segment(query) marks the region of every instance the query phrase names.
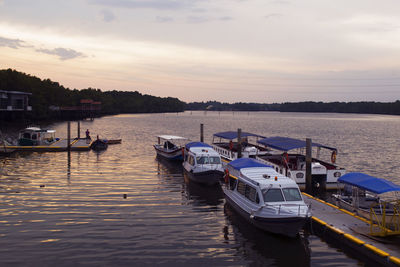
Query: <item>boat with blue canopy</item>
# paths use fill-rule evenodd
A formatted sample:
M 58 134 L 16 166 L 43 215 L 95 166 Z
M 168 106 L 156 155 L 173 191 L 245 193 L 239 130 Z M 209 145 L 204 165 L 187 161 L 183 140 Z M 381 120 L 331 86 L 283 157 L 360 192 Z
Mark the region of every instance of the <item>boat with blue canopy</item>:
M 400 234 L 400 186 L 392 182 L 385 179 L 372 176 L 363 173 L 356 172 L 346 174 L 339 178 L 338 182 L 345 184 L 344 189 L 337 194 L 333 194 L 332 196 L 338 206 L 355 213 L 365 218 L 370 220 L 372 234 L 383 236 L 389 235 Z M 373 224 L 378 227 L 379 232 L 373 231 Z
M 291 237 L 295 237 L 302 228 L 309 216 L 309 208 L 304 202 L 298 186 L 293 180 L 275 171 L 272 167 L 252 158 L 239 158 L 228 163 L 225 176 L 224 175 L 225 186 L 223 186 L 223 190 L 227 203 L 240 215 L 253 225 L 262 230 Z
M 240 153 L 242 157 L 255 157 L 258 155 L 262 155 L 267 153 L 269 151 L 267 149 L 257 144 L 257 140 L 261 139 L 266 137 L 260 135 L 247 132 L 241 132 L 240 140 L 239 140 L 237 131 L 228 131 L 224 132 L 219 132 L 214 134 L 213 137 L 212 145 L 215 151 L 216 151 L 221 155 L 222 159 L 228 162 L 238 158 Z
M 219 184 L 220 179 L 223 177 L 224 171 L 220 155 L 209 145 L 205 143 L 201 142 L 191 142 L 185 145 L 184 154 L 184 158 L 183 167 L 188 176 L 190 180 L 194 181 L 194 182 L 206 185 L 212 185 Z
M 259 155 L 256 158 L 261 161 L 272 166 L 276 171 L 281 173 L 296 181 L 302 190 L 305 188 L 306 180 L 306 157 L 305 155 L 306 141 L 287 137 L 276 136 L 261 139 L 256 142 L 265 148 L 270 150 L 270 153 Z M 333 147 L 312 142 L 312 146 L 313 150 L 316 150 L 316 157 L 312 157 L 312 179 L 313 187 L 318 188 L 318 187 L 325 188 L 329 190 L 336 190 L 338 186 L 337 179 L 346 173 L 345 169 L 337 166 L 336 163 L 337 149 Z M 330 162 L 321 159 L 323 155 L 329 158 L 330 156 Z

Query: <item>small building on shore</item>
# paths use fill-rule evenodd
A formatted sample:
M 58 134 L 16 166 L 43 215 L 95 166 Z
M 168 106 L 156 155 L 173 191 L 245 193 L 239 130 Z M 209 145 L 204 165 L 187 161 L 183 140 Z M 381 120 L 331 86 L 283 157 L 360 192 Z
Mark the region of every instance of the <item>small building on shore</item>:
M 18 118 L 24 117 L 26 113 L 32 111 L 32 106 L 29 105 L 29 98 L 32 94 L 27 92 L 13 91 L 6 91 L 0 90 L 0 119 L 5 120 L 12 120 Z

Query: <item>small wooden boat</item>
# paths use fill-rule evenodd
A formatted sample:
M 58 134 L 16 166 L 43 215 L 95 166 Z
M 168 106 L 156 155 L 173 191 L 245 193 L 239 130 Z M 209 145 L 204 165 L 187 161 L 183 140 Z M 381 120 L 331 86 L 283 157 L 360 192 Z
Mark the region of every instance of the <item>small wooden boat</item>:
M 244 218 L 249 222 L 256 227 L 269 232 L 283 235 L 293 237 L 297 235 L 310 215 L 308 206 L 303 201 L 298 185 L 291 179 L 283 175 L 276 172 L 272 167 L 251 158 L 240 158 L 228 163 L 225 178 L 225 185 L 223 189 L 227 202 Z
M 107 143 L 100 139 L 96 139 L 98 140 L 93 141 L 91 145 L 90 146 L 91 149 L 97 151 L 101 151 L 107 149 L 108 145 Z
M 340 207 L 355 213 L 369 220 L 371 224 L 374 223 L 378 225 L 380 229 L 377 234 L 382 236 L 389 235 L 400 234 L 400 186 L 384 179 L 375 177 L 361 173 L 355 173 L 346 174 L 339 178 L 338 182 L 345 184 L 344 189 L 339 191 L 339 194 L 333 194 L 332 197 L 336 201 L 336 205 Z
M 166 135 L 159 135 L 161 136 L 157 136 L 158 140 L 158 144 L 155 144 L 154 147 L 156 151 L 157 155 L 165 158 L 169 160 L 175 160 L 182 161 L 183 159 L 183 151 L 184 147 L 182 143 L 188 140 L 187 138 L 182 137 L 178 136 Z
M 104 139 L 104 140 L 108 145 L 115 144 L 121 144 L 122 140 L 123 139 L 113 139 L 107 140 L 109 139 Z
M 222 164 L 220 155 L 209 145 L 201 142 L 191 142 L 185 145 L 183 166 L 185 171 L 189 174 L 189 179 L 197 183 L 208 185 L 213 185 L 218 184 L 220 179 L 223 177 L 224 171 Z

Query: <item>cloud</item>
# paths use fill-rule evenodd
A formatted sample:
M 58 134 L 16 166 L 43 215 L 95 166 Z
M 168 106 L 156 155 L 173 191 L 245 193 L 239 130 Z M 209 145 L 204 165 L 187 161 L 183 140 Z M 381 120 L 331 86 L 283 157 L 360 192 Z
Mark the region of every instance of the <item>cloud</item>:
M 210 20 L 206 17 L 202 16 L 190 16 L 188 17 L 187 18 L 187 22 L 190 23 L 203 23 L 208 21 Z
M 55 55 L 59 57 L 60 60 L 67 60 L 76 58 L 81 57 L 86 57 L 85 55 L 79 52 L 72 49 L 60 48 L 56 48 L 51 50 L 49 49 L 36 49 L 37 52 L 43 53 L 51 55 Z
M 26 47 L 25 42 L 21 40 L 17 39 L 12 39 L 1 37 L 0 38 L 0 47 L 7 47 L 15 49 L 17 49 L 21 47 Z
M 225 17 L 220 17 L 219 20 L 224 21 L 228 21 L 233 20 L 233 18 L 229 16 L 223 16 Z
M 272 13 L 265 15 L 264 18 L 269 19 L 280 17 L 284 16 L 283 15 L 279 13 Z
M 147 0 L 149 1 L 143 0 L 91 0 L 90 2 L 91 4 L 107 6 L 111 7 L 128 8 L 135 8 L 154 9 L 158 9 L 162 10 L 169 9 L 180 9 L 192 4 L 183 1 L 167 0 Z
M 171 22 L 174 20 L 172 17 L 164 16 L 157 16 L 156 19 L 156 21 L 160 23 Z
M 116 18 L 115 16 L 111 11 L 107 10 L 102 10 L 101 13 L 103 20 L 103 21 L 107 22 L 111 22 L 115 20 Z

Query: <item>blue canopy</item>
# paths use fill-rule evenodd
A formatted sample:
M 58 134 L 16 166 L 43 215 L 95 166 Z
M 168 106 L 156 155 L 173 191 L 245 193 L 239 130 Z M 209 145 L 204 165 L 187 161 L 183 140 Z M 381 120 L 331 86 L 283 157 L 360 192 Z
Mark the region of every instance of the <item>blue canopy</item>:
M 191 143 L 187 143 L 185 146 L 187 150 L 188 148 L 188 150 L 192 147 L 204 147 L 211 148 L 213 147 L 205 143 L 201 142 L 189 142 Z
M 338 179 L 338 183 L 339 182 L 347 184 L 358 187 L 365 190 L 378 194 L 380 194 L 392 191 L 400 191 L 400 185 L 397 185 L 389 181 L 382 178 L 378 178 L 361 173 L 354 172 L 356 173 L 349 173 L 344 175 Z
M 272 169 L 272 166 L 268 165 L 265 164 L 252 158 L 239 158 L 228 163 L 228 165 L 232 166 L 235 169 L 239 170 L 243 168 L 258 167 L 271 167 Z
M 306 147 L 306 141 L 287 137 L 274 136 L 276 137 L 272 137 L 261 139 L 257 141 L 258 143 L 271 148 L 283 151 L 288 151 L 293 149 L 302 148 Z M 338 149 L 315 143 L 313 141 L 312 146 L 315 147 L 322 147 L 328 149 L 337 151 L 336 150 Z
M 214 136 L 226 139 L 232 140 L 237 138 L 238 136 L 238 135 L 237 131 L 226 131 L 228 132 L 223 132 L 215 133 Z M 246 132 L 241 132 L 241 137 L 255 136 L 256 137 L 264 138 L 266 137 L 262 136 L 259 135 Z

